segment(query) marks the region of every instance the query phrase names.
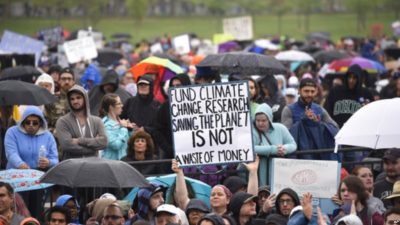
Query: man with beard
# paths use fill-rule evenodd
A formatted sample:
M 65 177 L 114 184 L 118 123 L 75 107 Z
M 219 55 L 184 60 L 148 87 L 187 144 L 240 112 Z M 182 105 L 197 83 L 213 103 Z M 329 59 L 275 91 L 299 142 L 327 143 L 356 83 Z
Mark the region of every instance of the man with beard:
M 98 155 L 98 151 L 107 147 L 107 138 L 102 120 L 98 117 L 91 115 L 90 110 L 88 96 L 85 90 L 81 87 L 75 84 L 67 93 L 68 105 L 70 109 L 69 113 L 59 119 L 56 124 L 56 134 L 60 143 L 60 146 L 63 153 L 63 159 L 96 156 Z
M 287 106 L 283 109 L 281 121 L 290 131 L 297 144 L 299 150 L 324 149 L 334 147 L 334 137 L 338 131 L 338 126 L 334 120 L 329 115 L 325 109 L 319 105 L 313 102 L 314 99 L 317 94 L 317 84 L 312 78 L 305 78 L 300 81 L 299 92 L 299 98 L 297 102 Z M 336 159 L 335 154 L 324 154 L 319 157 L 310 155 L 302 155 L 301 158 L 312 159 Z
M 384 179 L 377 179 L 377 180 L 374 185 L 373 196 L 381 199 L 382 200 L 392 194 L 393 187 L 395 182 L 399 179 L 400 175 L 398 170 L 396 169 L 400 168 L 400 149 L 395 148 L 387 150 L 384 154 L 383 158 L 383 168 L 386 175 Z M 384 201 L 385 208 L 391 208 L 388 206 L 391 206 L 391 201 Z
M 75 81 L 74 72 L 68 67 L 61 70 L 59 78 L 58 83 L 60 89 L 58 95 L 57 93 L 58 100 L 54 103 L 55 107 L 55 111 L 56 117 L 55 119 L 57 119 L 64 115 L 68 112 L 67 93 L 75 84 Z

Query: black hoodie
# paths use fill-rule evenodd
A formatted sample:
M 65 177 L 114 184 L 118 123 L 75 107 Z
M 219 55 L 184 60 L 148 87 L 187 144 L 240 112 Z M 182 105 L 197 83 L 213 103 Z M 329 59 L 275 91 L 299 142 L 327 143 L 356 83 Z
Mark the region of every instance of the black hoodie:
M 335 87 L 330 91 L 328 95 L 324 106 L 327 111 L 331 117 L 335 120 L 340 127 L 360 108 L 364 105 L 368 103 L 373 101 L 373 95 L 368 89 L 363 87 L 362 81 L 364 76 L 366 72 L 362 70 L 360 66 L 355 64 L 350 67 L 345 75 L 344 79 L 344 85 Z M 357 79 L 357 83 L 355 88 L 351 89 L 348 86 L 348 78 L 350 74 L 355 75 Z
M 150 130 L 154 129 L 157 113 L 160 103 L 153 99 L 153 81 L 151 77 L 144 75 L 146 76 L 141 76 L 138 80 L 138 82 L 143 79 L 144 79 L 150 82 L 150 91 L 149 95 L 140 95 L 138 92 L 137 96 L 129 98 L 124 104 L 122 113 L 120 117 L 123 119 L 128 119 L 132 122 L 136 123 L 137 127 L 144 127 L 147 132 L 151 133 Z
M 265 103 L 266 103 L 272 108 L 273 114 L 273 122 L 280 122 L 281 120 L 281 115 L 282 111 L 286 104 L 286 100 L 279 89 L 278 88 L 278 84 L 276 78 L 273 76 L 266 76 L 259 81 L 260 91 L 260 98 L 259 98 L 255 101 L 260 104 Z M 265 96 L 264 92 L 262 90 L 263 85 L 268 91 L 269 92 L 269 96 Z
M 104 85 L 109 84 L 113 85 L 114 87 L 114 93 L 118 95 L 123 103 L 131 97 L 133 97 L 127 91 L 121 88 L 119 88 L 119 78 L 117 73 L 113 70 L 107 70 L 106 74 L 103 79 L 100 85 L 96 86 L 91 90 L 90 89 L 89 96 L 90 108 L 92 115 L 96 115 L 97 116 L 99 115 L 99 111 L 102 99 L 106 93 L 104 92 L 103 87 Z
M 167 158 L 169 159 L 174 157 L 172 145 L 173 140 L 172 139 L 171 117 L 170 114 L 170 103 L 168 98 L 160 107 L 157 113 L 156 132 L 157 137 L 155 140 L 158 146 L 162 149 L 163 153 L 163 158 Z M 182 86 L 186 86 L 191 85 L 190 77 L 186 74 L 179 74 L 169 80 L 171 85 L 173 79 L 177 79 L 181 81 Z
M 297 194 L 293 189 L 289 188 L 284 188 L 286 189 L 281 190 L 277 196 L 276 199 L 275 208 L 276 206 L 276 213 L 282 215 L 281 211 L 280 210 L 280 205 L 279 201 L 283 194 L 287 194 L 287 195 L 291 196 L 294 202 L 294 207 L 300 205 L 300 200 Z

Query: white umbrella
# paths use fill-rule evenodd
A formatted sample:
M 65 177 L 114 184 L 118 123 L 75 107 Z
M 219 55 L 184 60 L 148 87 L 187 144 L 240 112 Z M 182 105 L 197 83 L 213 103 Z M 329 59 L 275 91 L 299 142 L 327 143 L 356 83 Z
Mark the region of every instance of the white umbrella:
M 340 130 L 335 137 L 336 145 L 335 151 L 338 145 L 347 145 L 365 147 L 375 149 L 396 148 L 400 148 L 400 98 L 393 98 L 391 99 L 381 100 L 370 103 L 363 107 L 353 114 Z
M 266 39 L 259 39 L 255 41 L 254 44 L 259 47 L 270 50 L 274 51 L 279 50 L 280 46 L 273 43 L 270 40 Z
M 314 61 L 314 58 L 310 55 L 307 53 L 301 51 L 295 50 L 287 50 L 289 51 L 285 51 L 279 52 L 276 56 L 275 54 L 275 58 L 281 61 Z

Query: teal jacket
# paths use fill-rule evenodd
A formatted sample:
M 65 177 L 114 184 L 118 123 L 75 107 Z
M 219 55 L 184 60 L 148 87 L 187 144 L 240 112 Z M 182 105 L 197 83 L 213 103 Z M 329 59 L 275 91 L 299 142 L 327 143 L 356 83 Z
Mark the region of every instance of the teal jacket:
M 297 147 L 296 143 L 287 128 L 283 124 L 279 123 L 273 123 L 272 121 L 273 115 L 272 110 L 269 105 L 263 103 L 258 106 L 256 110 L 255 115 L 262 113 L 266 115 L 269 121 L 270 127 L 267 132 L 262 132 L 257 129 L 255 125 L 255 120 L 254 118 L 253 131 L 253 141 L 255 148 L 255 153 L 260 156 L 259 175 L 260 185 L 267 185 L 267 161 L 269 156 L 276 156 L 278 152 L 277 146 L 278 144 L 283 145 L 286 151 L 286 155 L 291 153 L 295 151 Z
M 117 160 L 119 160 L 127 154 L 127 145 L 129 137 L 130 137 L 127 128 L 123 127 L 117 122 L 113 120 L 106 116 L 102 119 L 107 134 L 108 140 L 107 148 L 103 150 L 102 158 Z

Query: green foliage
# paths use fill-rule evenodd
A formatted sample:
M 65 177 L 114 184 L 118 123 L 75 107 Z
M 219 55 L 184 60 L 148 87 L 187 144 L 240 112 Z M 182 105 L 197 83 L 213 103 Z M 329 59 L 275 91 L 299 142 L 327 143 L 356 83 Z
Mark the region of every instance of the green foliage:
M 129 15 L 133 17 L 137 22 L 141 22 L 143 20 L 147 13 L 149 5 L 150 4 L 148 0 L 125 0 L 125 2 Z

